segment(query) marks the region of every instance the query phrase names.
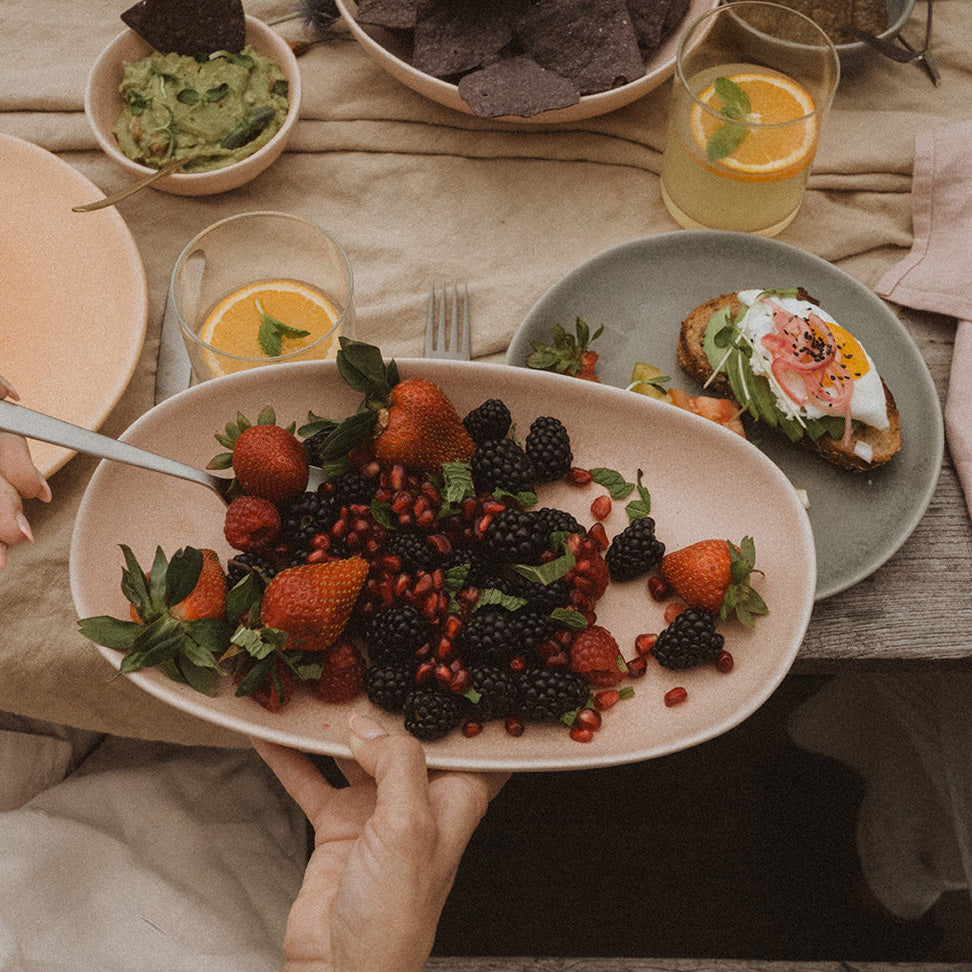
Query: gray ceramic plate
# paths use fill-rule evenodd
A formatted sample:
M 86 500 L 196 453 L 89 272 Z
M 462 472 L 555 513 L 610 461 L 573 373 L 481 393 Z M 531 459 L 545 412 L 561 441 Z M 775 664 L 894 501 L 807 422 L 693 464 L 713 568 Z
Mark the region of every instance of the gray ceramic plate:
M 597 341 L 599 375 L 604 382 L 624 387 L 629 383 L 634 361 L 653 362 L 672 378 L 672 385 L 697 394 L 700 387 L 680 370 L 675 352 L 679 324 L 691 309 L 713 296 L 745 288 L 783 288 L 802 285 L 865 345 L 892 391 L 901 412 L 903 449 L 891 462 L 868 475 L 849 474 L 775 435 L 767 435 L 760 446 L 797 487 L 807 490 L 817 558 L 817 601 L 854 585 L 886 562 L 909 536 L 925 512 L 937 482 L 944 449 L 943 421 L 937 393 L 923 357 L 900 321 L 882 300 L 838 268 L 811 254 L 779 241 L 743 234 L 701 230 L 681 231 L 633 240 L 604 251 L 568 274 L 537 301 L 514 336 L 506 357 L 507 364 L 524 365 L 533 340 L 548 340 L 555 323 L 572 330 L 578 315 L 593 328 L 604 324 L 604 333 Z M 730 477 L 732 469 L 719 469 L 713 474 Z

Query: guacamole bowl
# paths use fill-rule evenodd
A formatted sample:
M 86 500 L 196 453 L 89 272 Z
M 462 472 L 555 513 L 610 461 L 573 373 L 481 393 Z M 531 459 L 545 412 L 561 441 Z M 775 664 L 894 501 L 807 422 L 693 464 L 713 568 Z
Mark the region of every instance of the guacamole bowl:
M 275 161 L 285 147 L 299 114 L 301 94 L 300 76 L 296 58 L 288 43 L 263 22 L 251 16 L 246 16 L 246 44 L 278 65 L 287 80 L 288 109 L 281 126 L 272 137 L 251 154 L 220 167 L 198 172 L 179 172 L 159 178 L 152 184 L 154 188 L 177 195 L 196 196 L 215 194 L 239 187 L 256 177 Z M 157 170 L 131 159 L 122 151 L 113 130 L 124 107 L 119 88 L 124 76 L 126 63 L 136 63 L 152 53 L 152 47 L 136 31 L 126 28 L 107 45 L 90 70 L 85 93 L 85 114 L 101 149 L 133 178 L 141 178 Z

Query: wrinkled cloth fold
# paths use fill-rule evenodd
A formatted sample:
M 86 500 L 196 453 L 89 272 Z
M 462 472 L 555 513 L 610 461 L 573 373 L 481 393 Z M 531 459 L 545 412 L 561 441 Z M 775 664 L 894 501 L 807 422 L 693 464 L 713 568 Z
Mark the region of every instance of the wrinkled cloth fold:
M 917 134 L 912 194 L 914 240 L 910 252 L 884 275 L 875 287 L 877 292 L 899 305 L 956 317 L 957 326 L 945 413 L 946 438 L 968 505 L 972 511 L 972 260 L 968 254 L 972 232 L 972 120 Z

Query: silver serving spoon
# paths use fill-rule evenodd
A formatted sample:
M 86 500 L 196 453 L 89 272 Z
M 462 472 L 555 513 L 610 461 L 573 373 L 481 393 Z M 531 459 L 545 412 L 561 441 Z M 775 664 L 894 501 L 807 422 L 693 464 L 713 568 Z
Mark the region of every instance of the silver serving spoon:
M 90 212 L 111 206 L 150 185 L 160 178 L 175 173 L 195 157 L 190 156 L 185 158 L 173 159 L 159 169 L 121 189 L 99 200 L 88 204 L 72 207 L 72 212 Z

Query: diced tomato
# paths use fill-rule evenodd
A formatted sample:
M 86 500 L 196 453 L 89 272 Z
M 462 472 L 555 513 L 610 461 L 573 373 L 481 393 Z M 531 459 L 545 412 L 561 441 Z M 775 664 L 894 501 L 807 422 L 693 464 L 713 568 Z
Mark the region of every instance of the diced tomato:
M 745 438 L 746 434 L 740 417 L 741 409 L 732 399 L 709 396 L 690 396 L 680 389 L 670 388 L 667 393 L 670 401 L 673 405 L 715 422 L 733 431 Z

